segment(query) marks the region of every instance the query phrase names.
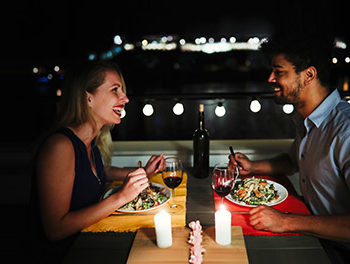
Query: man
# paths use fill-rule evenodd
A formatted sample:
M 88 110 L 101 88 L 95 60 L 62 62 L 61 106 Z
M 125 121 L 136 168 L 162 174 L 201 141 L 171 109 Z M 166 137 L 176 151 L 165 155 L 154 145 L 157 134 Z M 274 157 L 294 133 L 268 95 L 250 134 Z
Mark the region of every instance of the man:
M 296 137 L 289 154 L 282 154 L 270 160 L 252 161 L 245 155 L 241 153 L 235 153 L 235 159 L 241 164 L 240 169 L 241 175 L 269 175 L 290 174 L 299 170 L 301 192 L 306 203 L 312 214 L 308 216 L 288 214 L 280 212 L 267 206 L 260 206 L 250 210 L 250 224 L 257 229 L 275 232 L 299 232 L 319 237 L 325 249 L 334 263 L 350 263 L 350 104 L 341 100 L 337 90 L 330 90 L 328 82 L 328 73 L 329 55 L 319 40 L 309 41 L 305 37 L 299 40 L 278 38 L 267 43 L 261 48 L 271 55 L 272 71 L 268 79 L 274 90 L 276 102 L 293 104 L 299 115 L 299 122 L 297 126 Z M 236 166 L 236 162 L 230 154 L 230 162 Z

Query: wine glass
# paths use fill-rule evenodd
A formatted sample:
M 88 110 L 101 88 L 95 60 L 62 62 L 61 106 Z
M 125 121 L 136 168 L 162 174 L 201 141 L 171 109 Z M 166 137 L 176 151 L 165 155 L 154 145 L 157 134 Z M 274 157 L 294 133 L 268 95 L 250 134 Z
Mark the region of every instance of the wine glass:
M 170 157 L 165 159 L 165 166 L 162 172 L 162 177 L 165 184 L 167 186 L 172 189 L 174 203 L 170 205 L 169 213 L 177 213 L 182 211 L 183 210 L 183 206 L 176 204 L 175 199 L 175 188 L 179 186 L 181 184 L 183 177 L 183 169 L 181 160 L 176 157 Z
M 233 167 L 227 163 L 219 163 L 214 166 L 214 168 L 212 174 L 212 187 L 218 195 L 222 197 L 222 205 L 224 202 L 224 197 L 230 193 L 239 174 L 239 171 L 237 166 Z

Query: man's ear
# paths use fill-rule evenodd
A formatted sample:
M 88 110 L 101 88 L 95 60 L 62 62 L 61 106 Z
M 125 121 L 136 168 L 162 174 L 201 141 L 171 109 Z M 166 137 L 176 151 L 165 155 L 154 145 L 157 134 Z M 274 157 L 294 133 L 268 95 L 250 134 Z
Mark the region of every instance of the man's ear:
M 317 75 L 317 71 L 315 67 L 313 66 L 312 66 L 308 67 L 308 68 L 304 70 L 305 74 L 304 84 L 307 85 L 309 85 L 312 81 L 316 79 Z

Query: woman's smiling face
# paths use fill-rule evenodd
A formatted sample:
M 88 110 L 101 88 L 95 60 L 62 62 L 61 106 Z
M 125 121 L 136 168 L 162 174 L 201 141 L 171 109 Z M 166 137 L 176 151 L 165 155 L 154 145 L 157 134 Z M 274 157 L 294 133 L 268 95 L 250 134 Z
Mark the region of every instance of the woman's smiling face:
M 119 124 L 121 121 L 121 113 L 125 106 L 125 104 L 129 102 L 128 98 L 123 90 L 122 81 L 118 73 L 111 71 L 106 71 L 104 80 L 103 84 L 98 87 L 93 94 L 87 93 L 88 104 L 96 121 L 99 126 L 110 124 Z

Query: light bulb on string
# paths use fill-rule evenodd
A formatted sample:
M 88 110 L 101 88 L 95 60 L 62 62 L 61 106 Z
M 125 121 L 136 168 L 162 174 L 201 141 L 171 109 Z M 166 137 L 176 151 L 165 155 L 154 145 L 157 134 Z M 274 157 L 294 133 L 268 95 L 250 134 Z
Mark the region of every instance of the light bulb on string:
M 218 104 L 215 109 L 215 115 L 219 117 L 223 117 L 226 113 L 226 110 L 222 103 L 221 102 L 219 103 Z
M 146 116 L 151 116 L 154 112 L 153 106 L 151 104 L 147 103 L 143 108 L 143 114 Z
M 121 118 L 124 118 L 126 116 L 126 112 L 124 108 L 123 108 L 121 112 Z
M 260 102 L 256 99 L 253 99 L 250 104 L 250 110 L 255 113 L 259 112 L 261 110 L 261 106 Z
M 182 103 L 178 102 L 174 105 L 173 110 L 174 114 L 177 115 L 182 115 L 184 111 L 184 107 Z
M 291 114 L 294 110 L 294 106 L 291 104 L 284 104 L 282 110 L 283 108 L 284 113 L 289 114 Z

